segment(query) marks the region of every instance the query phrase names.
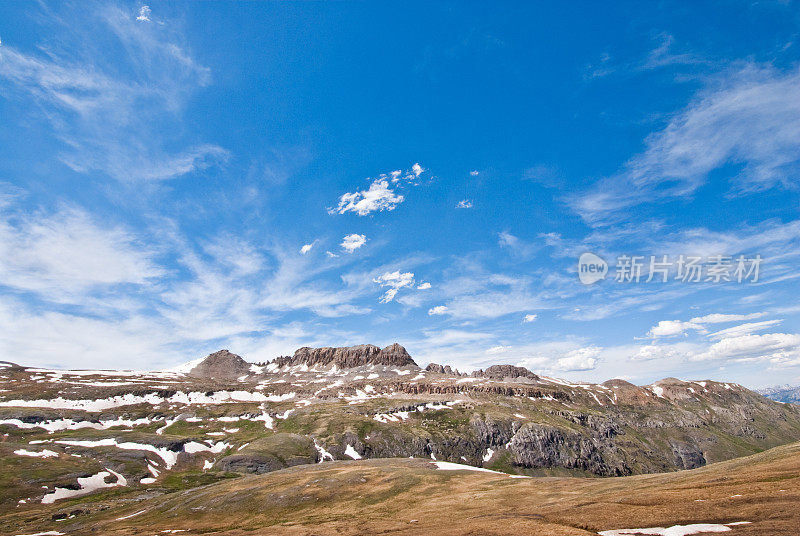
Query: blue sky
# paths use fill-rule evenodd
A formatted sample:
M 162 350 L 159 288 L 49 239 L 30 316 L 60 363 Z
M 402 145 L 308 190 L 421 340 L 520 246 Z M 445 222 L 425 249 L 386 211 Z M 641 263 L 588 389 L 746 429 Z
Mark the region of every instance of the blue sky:
M 544 374 L 594 381 L 620 376 L 642 384 L 665 376 L 722 379 L 754 386 L 800 382 L 798 171 L 800 167 L 800 13 L 795 2 L 529 5 L 454 3 L 30 3 L 3 1 L 0 5 L 0 344 L 3 358 L 29 365 L 150 369 L 171 366 L 225 347 L 252 361 L 267 360 L 305 346 L 403 343 L 421 365 L 434 360 L 468 370 L 497 363 L 522 364 Z M 763 257 L 758 281 L 689 283 L 681 281 L 624 283 L 613 278 L 622 255 Z M 591 286 L 578 282 L 577 258 L 588 250 L 609 262 L 609 276 Z

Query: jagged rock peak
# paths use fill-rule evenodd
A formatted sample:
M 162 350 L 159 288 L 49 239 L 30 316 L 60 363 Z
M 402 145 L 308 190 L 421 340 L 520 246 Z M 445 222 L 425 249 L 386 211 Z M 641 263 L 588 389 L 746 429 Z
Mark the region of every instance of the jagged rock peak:
M 457 370 L 448 365 L 442 365 L 435 363 L 431 363 L 426 366 L 425 370 L 428 372 L 443 374 L 458 376 L 464 375 Z
M 223 349 L 209 355 L 189 372 L 189 375 L 203 378 L 226 379 L 234 379 L 249 374 L 250 366 L 243 358 L 236 354 L 231 353 L 228 349 Z
M 369 344 L 334 348 L 330 347 L 314 348 L 305 347 L 297 349 L 293 356 L 277 358 L 274 362 L 280 366 L 287 365 L 291 366 L 304 364 L 310 366 L 325 366 L 334 365 L 340 368 L 350 368 L 367 365 L 380 365 L 401 367 L 412 366 L 416 368 L 416 364 L 403 346 L 395 343 L 382 349 L 374 345 Z
M 533 380 L 538 380 L 539 376 L 525 368 L 511 365 L 493 365 L 484 370 L 480 370 L 473 372 L 473 376 L 501 380 L 508 378 L 527 378 Z
M 429 372 L 444 374 L 452 374 L 453 372 L 452 368 L 448 365 L 443 366 L 443 365 L 435 363 L 431 363 L 426 366 L 425 370 Z

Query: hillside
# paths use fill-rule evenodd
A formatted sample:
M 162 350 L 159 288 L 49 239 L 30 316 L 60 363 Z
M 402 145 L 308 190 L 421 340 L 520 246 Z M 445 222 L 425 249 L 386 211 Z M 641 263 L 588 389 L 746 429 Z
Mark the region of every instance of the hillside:
M 728 532 L 733 536 L 795 536 L 800 522 L 800 444 L 796 443 L 744 458 L 674 473 L 602 479 L 568 478 L 511 478 L 507 475 L 425 460 L 394 459 L 329 462 L 295 467 L 263 475 L 251 475 L 169 493 L 135 492 L 124 494 L 118 488 L 90 498 L 71 500 L 56 510 L 41 505 L 0 516 L 1 526 L 28 534 L 56 529 L 59 534 L 147 535 L 164 533 L 237 535 L 367 535 L 377 534 L 454 536 L 468 534 L 495 536 L 524 534 L 534 536 L 630 536 L 641 534 L 668 536 Z

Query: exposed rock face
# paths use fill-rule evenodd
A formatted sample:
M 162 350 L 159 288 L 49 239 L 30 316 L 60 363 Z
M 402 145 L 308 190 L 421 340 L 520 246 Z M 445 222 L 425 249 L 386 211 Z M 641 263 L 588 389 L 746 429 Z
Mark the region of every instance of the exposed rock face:
M 696 445 L 683 443 L 677 443 L 673 442 L 671 445 L 675 458 L 675 466 L 684 469 L 691 469 L 700 467 L 706 464 L 706 460 L 701 450 Z
M 208 379 L 232 380 L 250 374 L 250 364 L 238 355 L 231 353 L 227 349 L 223 349 L 208 356 L 188 373 L 191 376 Z
M 511 440 L 511 449 L 516 463 L 528 467 L 540 467 L 545 468 L 562 467 L 581 470 L 604 476 L 618 476 L 630 474 L 631 470 L 624 464 L 610 460 L 607 451 L 612 446 L 603 441 L 593 440 L 585 435 L 545 425 L 527 424 Z
M 431 363 L 426 366 L 425 370 L 429 372 L 436 373 L 452 375 L 459 375 L 458 371 L 454 371 L 449 365 L 442 365 L 435 363 Z
M 511 365 L 493 365 L 484 370 L 474 371 L 473 376 L 499 380 L 519 378 L 527 378 L 533 380 L 538 380 L 540 377 L 524 367 L 519 367 Z
M 293 466 L 316 463 L 319 457 L 312 440 L 307 437 L 295 434 L 276 433 L 272 436 L 254 441 L 240 452 L 224 457 L 217 462 L 217 466 L 224 471 L 257 474 L 261 474 L 278 470 Z
M 334 365 L 339 368 L 350 368 L 368 365 L 379 365 L 399 367 L 418 367 L 402 345 L 395 343 L 382 349 L 373 345 L 362 345 L 334 348 L 330 347 L 316 348 L 303 347 L 295 351 L 293 357 L 280 357 L 273 361 L 280 366 L 288 365 L 327 366 Z

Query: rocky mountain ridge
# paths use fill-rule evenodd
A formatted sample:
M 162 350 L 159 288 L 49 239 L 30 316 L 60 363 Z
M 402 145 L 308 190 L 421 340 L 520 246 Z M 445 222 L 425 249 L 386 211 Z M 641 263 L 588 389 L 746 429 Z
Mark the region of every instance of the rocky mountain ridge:
M 327 367 L 332 365 L 340 369 L 371 365 L 419 368 L 403 346 L 395 343 L 382 349 L 377 346 L 366 344 L 347 347 L 330 347 L 314 348 L 304 347 L 297 349 L 292 357 L 279 357 L 271 362 L 281 367 L 290 366 L 305 365 L 310 367 L 317 366 Z

